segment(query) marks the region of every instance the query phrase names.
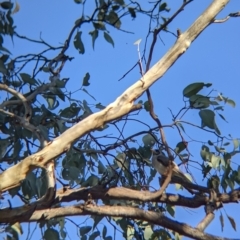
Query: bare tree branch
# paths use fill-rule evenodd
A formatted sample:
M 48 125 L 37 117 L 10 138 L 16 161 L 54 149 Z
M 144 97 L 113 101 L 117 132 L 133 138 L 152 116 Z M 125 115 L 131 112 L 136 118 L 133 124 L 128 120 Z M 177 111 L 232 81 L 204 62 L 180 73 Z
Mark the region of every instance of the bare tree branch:
M 53 208 L 45 210 L 36 210 L 31 212 L 31 214 L 21 215 L 21 222 L 28 222 L 45 220 L 49 220 L 53 218 L 71 216 L 92 215 L 103 216 L 120 217 L 129 218 L 147 221 L 150 223 L 164 227 L 172 230 L 177 232 L 182 235 L 183 235 L 199 240 L 230 240 L 230 238 L 224 238 L 204 233 L 196 228 L 190 226 L 173 220 L 167 217 L 161 212 L 156 212 L 145 210 L 137 209 L 139 208 L 120 206 L 98 206 L 94 204 L 83 204 L 79 205 L 68 207 Z M 11 214 L 7 214 L 7 211 L 2 210 L 1 217 L 6 222 L 12 221 L 13 217 Z

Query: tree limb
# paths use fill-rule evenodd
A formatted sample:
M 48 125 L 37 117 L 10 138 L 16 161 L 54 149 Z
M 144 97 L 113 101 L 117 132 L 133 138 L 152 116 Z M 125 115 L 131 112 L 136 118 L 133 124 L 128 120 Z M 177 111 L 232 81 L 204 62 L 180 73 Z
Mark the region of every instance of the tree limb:
M 63 207 L 56 208 L 52 208 L 45 210 L 36 210 L 27 215 L 21 215 L 21 222 L 29 222 L 45 220 L 49 220 L 53 218 L 70 216 L 91 215 L 103 216 L 120 217 L 136 219 L 150 222 L 150 223 L 164 227 L 172 230 L 177 232 L 182 235 L 183 235 L 199 240 L 231 240 L 228 238 L 224 238 L 204 233 L 196 228 L 190 226 L 173 220 L 167 217 L 161 212 L 156 212 L 145 210 L 138 209 L 138 208 L 122 206 L 98 206 L 94 204 L 80 204 L 82 205 Z M 5 218 L 5 223 L 11 220 L 11 214 L 6 215 L 2 212 L 1 217 Z

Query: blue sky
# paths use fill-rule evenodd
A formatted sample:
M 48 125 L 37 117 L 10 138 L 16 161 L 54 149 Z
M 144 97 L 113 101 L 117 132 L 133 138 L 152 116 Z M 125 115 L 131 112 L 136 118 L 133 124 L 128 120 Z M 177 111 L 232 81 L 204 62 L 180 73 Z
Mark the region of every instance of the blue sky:
M 168 107 L 175 113 L 183 106 L 182 97 L 182 91 L 184 87 L 193 82 L 208 82 L 213 83 L 213 88 L 236 102 L 236 108 L 227 105 L 223 114 L 229 123 L 227 124 L 218 118 L 217 123 L 223 135 L 231 134 L 235 138 L 240 136 L 239 124 L 240 120 L 240 97 L 239 93 L 240 85 L 240 70 L 239 66 L 240 60 L 240 37 L 239 18 L 233 18 L 222 24 L 212 24 L 194 41 L 188 50 L 151 89 L 152 96 L 155 104 L 155 110 L 164 125 L 171 122 L 171 116 Z M 136 68 L 122 80 L 118 81 L 138 60 L 137 47 L 132 43 L 141 38 L 140 51 L 144 49 L 144 42 L 148 28 L 148 20 L 140 15 L 136 20 L 132 21 L 130 17 L 123 22 L 122 28 L 127 31 L 131 31 L 135 34 L 127 34 L 108 27 L 109 33 L 112 37 L 115 44 L 114 48 L 104 40 L 100 33 L 95 45 L 95 50 L 92 49 L 92 43 L 88 32 L 94 29 L 91 24 L 82 26 L 83 39 L 85 46 L 85 55 L 79 55 L 72 44 L 66 54 L 74 57 L 74 61 L 66 63 L 60 77 L 69 77 L 68 90 L 73 91 L 81 87 L 82 79 L 87 71 L 91 74 L 90 85 L 87 89 L 98 100 L 95 101 L 83 92 L 77 92 L 72 96 L 75 98 L 84 99 L 93 104 L 100 102 L 104 105 L 108 105 L 128 87 L 140 78 L 139 69 Z M 47 42 L 55 46 L 64 42 L 75 21 L 81 13 L 81 5 L 76 5 L 73 1 L 19 0 L 20 10 L 14 17 L 18 33 L 38 40 L 40 35 Z M 183 33 L 212 1 L 193 1 L 167 28 L 174 33 L 179 28 Z M 233 230 L 225 217 L 225 228 L 222 234 L 219 219 L 219 214 L 217 211 L 215 221 L 207 228 L 207 232 L 219 235 L 238 238 L 240 234 L 239 224 L 240 218 L 236 211 L 239 213 L 240 207 L 235 204 L 224 205 L 225 211 L 237 221 L 237 233 Z M 204 210 L 178 208 L 176 212 L 176 220 L 180 220 L 194 226 L 204 217 Z M 161 33 L 156 47 L 153 56 L 152 65 L 158 61 L 168 50 L 176 40 L 172 34 Z M 9 38 L 6 46 L 15 55 L 41 51 L 42 47 L 22 40 L 14 39 L 14 46 Z M 219 18 L 224 17 L 231 12 L 240 11 L 240 1 L 232 0 L 223 11 L 219 14 Z M 176 132 L 167 129 L 166 133 L 169 144 L 175 146 L 180 139 Z M 190 143 L 190 149 L 196 159 L 202 161 L 199 154 L 201 145 Z M 188 120 L 200 125 L 200 119 L 197 111 L 192 111 L 187 116 Z M 171 9 L 170 16 L 182 2 L 172 0 L 167 2 Z M 197 139 L 205 140 L 206 136 L 190 128 L 190 135 Z M 153 120 L 147 115 L 142 113 L 138 116 L 143 118 L 149 124 L 154 126 Z M 126 136 L 144 128 L 139 126 L 140 128 L 129 126 Z M 49 76 L 45 73 L 39 75 L 39 79 L 46 82 Z M 31 67 L 27 67 L 24 72 L 32 72 Z M 233 159 L 239 166 L 239 156 Z M 200 174 L 196 181 L 201 183 L 202 179 Z M 86 11 L 92 12 L 91 5 L 92 1 Z M 68 229 L 70 237 L 72 233 L 71 225 Z M 54 57 L 59 53 L 55 51 L 50 56 Z M 143 95 L 141 99 L 145 102 L 147 96 Z M 170 191 L 175 191 L 172 186 Z M 169 16 L 167 13 L 162 15 Z M 61 107 L 64 108 L 64 102 Z M 221 212 L 225 215 L 224 210 Z

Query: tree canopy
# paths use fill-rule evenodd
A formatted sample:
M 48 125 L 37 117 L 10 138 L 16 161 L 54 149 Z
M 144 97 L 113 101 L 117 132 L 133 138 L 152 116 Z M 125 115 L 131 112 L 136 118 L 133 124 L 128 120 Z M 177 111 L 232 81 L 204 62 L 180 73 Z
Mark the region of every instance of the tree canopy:
M 0 99 L 0 230 L 5 239 L 24 239 L 39 238 L 49 240 L 73 238 L 88 239 L 180 239 L 184 236 L 194 239 L 222 239 L 226 232 L 226 224 L 232 228 L 225 239 L 232 239 L 238 232 L 239 215 L 229 213 L 227 207 L 233 207 L 240 198 L 240 166 L 238 162 L 240 147 L 239 132 L 234 132 L 231 127 L 232 116 L 236 116 L 239 94 L 224 95 L 231 83 L 234 61 L 230 60 L 224 66 L 224 72 L 229 79 L 213 80 L 212 72 L 221 71 L 219 58 L 213 63 L 198 65 L 196 59 L 207 53 L 211 59 L 211 44 L 193 53 L 189 51 L 196 42 L 200 41 L 207 30 L 208 40 L 217 35 L 213 29 L 217 27 L 221 29 L 229 23 L 239 21 L 239 9 L 227 9 L 229 0 L 214 0 L 209 4 L 186 0 L 175 2 L 158 0 L 147 2 L 124 0 L 74 0 L 66 6 L 62 3 L 31 3 L 24 16 L 25 3 L 6 1 L 0 2 Z M 153 149 L 161 149 L 168 161 L 166 174 L 162 177 L 152 166 Z M 173 174 L 176 165 L 190 181 L 186 182 Z M 178 85 L 189 71 L 193 77 L 187 84 Z M 214 42 L 219 55 L 224 60 L 224 47 Z M 218 231 L 206 231 L 218 218 Z M 205 72 L 209 79 L 203 79 L 193 72 Z M 222 90 L 215 86 L 218 81 L 226 83 Z M 21 21 L 25 16 L 29 22 L 22 27 Z M 43 4 L 44 16 L 40 12 L 39 4 Z M 34 22 L 32 14 L 36 15 L 40 22 Z M 172 70 L 174 79 L 169 80 L 168 75 Z M 195 4 L 203 6 L 200 13 Z M 180 62 L 180 67 L 175 67 L 175 62 Z M 187 209 L 195 209 L 190 215 Z M 224 37 L 220 30 L 218 38 Z M 235 46 L 228 46 L 234 52 Z M 136 33 L 141 34 L 140 38 L 136 38 Z M 193 18 L 191 11 L 197 12 Z M 235 34 L 232 29 L 228 34 Z M 214 69 L 219 63 L 219 70 Z M 188 58 L 183 57 L 189 53 Z

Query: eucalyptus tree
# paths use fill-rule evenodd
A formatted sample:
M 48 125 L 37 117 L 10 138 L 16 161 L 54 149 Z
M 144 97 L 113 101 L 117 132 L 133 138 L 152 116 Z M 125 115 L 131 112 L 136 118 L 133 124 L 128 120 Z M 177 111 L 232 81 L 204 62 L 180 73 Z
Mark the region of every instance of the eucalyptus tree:
M 69 224 L 76 228 L 76 234 L 82 239 L 113 239 L 117 238 L 136 239 L 180 239 L 182 235 L 197 239 L 221 239 L 216 232 L 210 234 L 205 232 L 206 227 L 213 221 L 216 211 L 239 200 L 240 167 L 231 163 L 234 156 L 239 153 L 239 139 L 223 135 L 217 124 L 217 118 L 226 119 L 222 112 L 226 107 L 235 106 L 235 102 L 221 93 L 213 89 L 212 83 L 199 81 L 191 83 L 182 90 L 183 105 L 176 113 L 171 109 L 174 104 L 163 102 L 159 103 L 170 108 L 171 122 L 162 125 L 161 112 L 157 112 L 158 100 L 154 98 L 151 92 L 155 88 L 155 84 L 191 46 L 194 40 L 207 28 L 230 21 L 239 16 L 239 12 L 234 12 L 221 19 L 216 16 L 228 4 L 229 0 L 214 0 L 186 31 L 170 29 L 169 24 L 177 21 L 177 17 L 194 2 L 190 0 L 183 0 L 174 12 L 166 2 L 158 0 L 144 4 L 129 0 L 102 0 L 88 1 L 74 0 L 79 13 L 64 43 L 55 46 L 45 41 L 43 37 L 35 38 L 23 35 L 18 30 L 15 16 L 21 14 L 21 7 L 20 3 L 1 2 L 0 41 L 1 102 L 0 107 L 0 159 L 0 187 L 1 199 L 0 220 L 2 232 L 9 239 L 18 239 L 28 228 L 21 224 L 37 222 L 37 226 L 44 239 L 64 239 L 71 235 Z M 132 71 L 138 71 L 139 77 L 112 102 L 107 105 L 102 104 L 107 93 L 112 90 L 103 80 L 97 83 L 90 78 L 96 66 L 92 66 L 92 72 L 86 71 L 79 85 L 73 93 L 68 86 L 77 86 L 74 77 L 65 77 L 69 67 L 79 54 L 83 60 L 87 53 L 87 41 L 91 41 L 93 49 L 103 40 L 115 47 L 114 33 L 119 31 L 123 37 L 131 32 L 125 29 L 132 21 L 142 24 L 143 19 L 148 21 L 148 28 L 143 39 L 135 40 L 136 62 L 128 69 L 122 69 L 123 79 L 130 75 Z M 196 227 L 191 225 L 191 219 L 186 222 L 181 218 L 174 219 L 176 209 L 182 207 L 201 208 L 205 216 Z M 151 165 L 152 148 L 162 149 L 168 160 L 166 173 L 161 177 Z M 161 33 L 174 35 L 175 42 L 163 57 L 158 56 L 157 44 L 163 44 L 159 41 Z M 6 48 L 6 41 L 10 38 L 14 42 L 23 41 L 26 47 L 23 54 L 14 54 L 14 50 Z M 190 181 L 184 181 L 173 174 L 175 161 Z M 89 89 L 90 83 L 95 84 L 101 89 L 102 100 L 96 103 L 96 94 Z M 192 112 L 197 112 L 201 125 L 185 116 Z M 194 157 L 191 142 L 197 143 L 200 155 Z M 177 142 L 170 141 L 167 128 L 171 128 Z M 236 231 L 235 218 L 225 213 L 232 226 Z M 76 92 L 88 95 L 95 103 L 85 100 L 83 95 L 76 97 Z M 37 50 L 33 53 L 28 51 L 28 44 L 35 44 Z M 113 56 L 119 69 L 124 60 Z M 205 139 L 198 142 L 198 137 L 192 133 L 196 130 Z M 224 228 L 224 215 L 220 212 L 220 226 Z M 109 60 L 101 56 L 103 61 L 98 64 L 105 67 Z M 62 19 L 53 31 L 60 31 Z M 87 68 L 82 60 L 81 69 Z M 75 54 L 68 49 L 75 47 Z M 157 62 L 153 64 L 153 57 L 158 58 Z M 62 16 L 71 14 L 65 11 Z

